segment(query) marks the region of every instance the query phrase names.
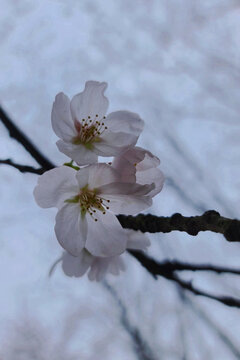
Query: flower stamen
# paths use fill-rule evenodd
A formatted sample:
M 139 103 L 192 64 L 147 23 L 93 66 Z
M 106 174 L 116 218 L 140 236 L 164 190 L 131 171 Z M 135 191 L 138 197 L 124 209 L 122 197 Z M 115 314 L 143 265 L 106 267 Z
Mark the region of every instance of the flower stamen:
M 100 142 L 101 140 L 100 136 L 104 133 L 105 130 L 107 130 L 107 126 L 105 126 L 105 123 L 97 120 L 99 114 L 95 114 L 95 119 L 91 119 L 91 116 L 87 116 L 87 119 L 83 119 L 79 122 L 76 118 L 74 122 L 74 123 L 77 134 L 72 140 L 72 143 L 76 145 L 84 145 L 87 149 L 92 150 L 94 141 L 95 142 Z M 102 118 L 105 119 L 105 117 Z
M 86 187 L 81 188 L 79 194 L 70 199 L 65 200 L 65 202 L 79 204 L 82 217 L 83 217 L 88 213 L 95 221 L 97 220 L 94 216 L 94 215 L 98 209 L 104 215 L 105 215 L 107 210 L 109 210 L 109 206 L 106 205 L 111 201 L 103 198 L 99 196 L 99 195 L 95 189 L 92 190 L 88 188 L 88 185 L 84 186 Z

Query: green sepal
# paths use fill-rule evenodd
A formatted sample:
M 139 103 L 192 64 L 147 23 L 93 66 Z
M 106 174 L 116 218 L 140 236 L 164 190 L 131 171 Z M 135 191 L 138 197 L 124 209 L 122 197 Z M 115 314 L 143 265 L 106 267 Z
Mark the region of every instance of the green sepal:
M 65 163 L 62 165 L 70 167 L 76 170 L 77 172 L 80 168 L 81 167 L 75 166 L 73 164 L 73 159 L 71 162 Z
M 67 199 L 63 202 L 68 203 L 78 203 L 79 201 L 79 195 L 76 195 L 75 197 L 68 199 Z

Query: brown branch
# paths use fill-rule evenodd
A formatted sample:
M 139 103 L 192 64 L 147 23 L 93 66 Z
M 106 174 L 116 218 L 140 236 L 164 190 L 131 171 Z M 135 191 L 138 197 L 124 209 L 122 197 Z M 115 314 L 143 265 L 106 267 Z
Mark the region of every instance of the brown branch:
M 140 214 L 136 216 L 131 216 L 119 215 L 118 219 L 123 227 L 144 232 L 156 233 L 157 232 L 168 233 L 176 230 L 185 232 L 195 237 L 200 231 L 210 231 L 223 234 L 226 240 L 232 242 L 240 242 L 240 221 L 235 219 L 231 219 L 223 217 L 217 212 L 213 210 L 209 210 L 200 216 L 185 217 L 178 213 L 175 214 L 170 217 L 160 217 L 149 214 L 148 215 Z
M 196 295 L 202 296 L 210 299 L 215 300 L 227 306 L 240 308 L 240 300 L 229 296 L 218 296 L 199 289 L 193 286 L 191 281 L 187 281 L 180 278 L 175 272 L 177 270 L 171 270 L 167 268 L 162 268 L 162 269 L 158 267 L 158 263 L 149 257 L 145 254 L 139 251 L 134 251 L 130 250 L 129 252 L 140 262 L 143 267 L 147 269 L 150 274 L 156 279 L 158 275 L 163 277 L 169 280 L 173 281 L 185 290 L 187 290 Z
M 45 172 L 43 168 L 39 168 L 37 169 L 31 166 L 19 164 L 18 163 L 14 163 L 11 159 L 6 159 L 4 160 L 0 160 L 0 164 L 10 165 L 18 170 L 23 173 L 29 173 L 38 174 L 40 175 L 44 173 Z
M 128 252 L 138 259 L 141 263 L 148 266 L 148 270 L 150 270 L 152 275 L 156 276 L 157 275 L 161 275 L 164 273 L 171 273 L 175 271 L 208 271 L 213 272 L 219 274 L 226 273 L 236 275 L 240 275 L 240 269 L 220 266 L 208 264 L 195 264 L 177 261 L 177 260 L 170 261 L 166 261 L 159 262 L 148 256 L 144 253 L 139 251 L 132 250 L 128 250 Z
M 55 166 L 42 154 L 40 152 L 34 144 L 28 138 L 13 122 L 6 113 L 0 105 L 0 119 L 9 132 L 9 135 L 20 143 L 31 155 L 37 162 L 40 166 L 46 170 L 49 170 Z

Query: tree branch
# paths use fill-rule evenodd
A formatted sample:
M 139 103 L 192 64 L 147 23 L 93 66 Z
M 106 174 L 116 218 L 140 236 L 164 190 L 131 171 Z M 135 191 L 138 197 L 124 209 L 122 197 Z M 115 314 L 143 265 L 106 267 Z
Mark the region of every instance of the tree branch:
M 189 291 L 194 294 L 197 295 L 209 298 L 210 299 L 215 300 L 227 306 L 240 308 L 240 300 L 229 296 L 219 296 L 212 294 L 210 294 L 204 290 L 200 290 L 192 285 L 192 282 L 181 279 L 178 275 L 174 273 L 178 269 L 174 270 L 170 270 L 167 268 L 159 268 L 158 263 L 149 257 L 145 254 L 139 251 L 130 250 L 129 252 L 140 262 L 143 267 L 147 269 L 150 274 L 157 280 L 157 275 L 163 276 L 163 277 L 176 283 L 182 288 Z
M 149 214 L 148 215 L 140 214 L 136 216 L 131 216 L 119 215 L 118 219 L 123 227 L 144 232 L 156 233 L 157 232 L 168 233 L 176 230 L 185 232 L 195 237 L 200 231 L 210 231 L 223 234 L 226 240 L 232 242 L 240 242 L 240 221 L 235 219 L 231 219 L 223 217 L 217 212 L 213 210 L 209 210 L 200 216 L 185 217 L 178 213 L 174 214 L 170 217 L 160 217 Z
M 24 165 L 15 163 L 10 159 L 6 159 L 4 160 L 0 160 L 0 164 L 4 164 L 9 165 L 19 170 L 20 172 L 25 173 L 32 173 L 41 175 L 41 174 L 45 172 L 46 171 L 42 168 L 39 168 L 37 169 L 31 166 Z
M 132 325 L 128 317 L 127 312 L 127 308 L 119 297 L 115 289 L 111 286 L 105 281 L 103 281 L 102 284 L 104 287 L 111 295 L 117 304 L 119 308 L 120 312 L 120 317 L 121 323 L 123 327 L 131 337 L 133 344 L 133 348 L 136 355 L 139 360 L 152 360 L 156 359 L 149 345 L 146 340 L 141 333 L 140 329 Z
M 133 250 L 128 250 L 129 253 L 139 260 L 142 264 L 147 265 L 148 268 L 153 276 L 161 275 L 164 273 L 171 273 L 175 271 L 210 271 L 219 274 L 225 273 L 237 275 L 240 275 L 240 267 L 239 269 L 228 267 L 217 266 L 209 264 L 195 264 L 177 261 L 176 260 L 159 262 L 148 256 L 144 253 L 139 251 Z
M 10 136 L 16 140 L 25 148 L 27 152 L 29 152 L 34 159 L 38 162 L 40 166 L 46 170 L 49 170 L 55 166 L 42 154 L 40 152 L 37 148 L 28 138 L 13 122 L 6 113 L 0 105 L 0 118 L 5 127 L 8 129 L 9 133 Z

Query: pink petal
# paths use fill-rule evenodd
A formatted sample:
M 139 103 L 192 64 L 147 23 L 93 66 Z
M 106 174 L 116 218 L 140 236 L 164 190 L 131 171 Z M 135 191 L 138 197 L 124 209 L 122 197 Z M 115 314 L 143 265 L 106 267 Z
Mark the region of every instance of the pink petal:
M 34 190 L 34 196 L 37 203 L 42 208 L 59 207 L 63 206 L 65 200 L 70 198 L 77 194 L 78 190 L 76 185 L 77 185 L 75 177 L 76 175 L 76 171 L 70 167 L 64 166 L 60 166 L 62 167 L 55 168 L 46 172 L 38 178 L 38 183 Z
M 89 115 L 94 120 L 97 114 L 100 121 L 106 113 L 108 106 L 108 99 L 103 95 L 107 87 L 107 83 L 103 82 L 102 83 L 93 81 L 86 82 L 84 91 L 74 96 L 71 102 L 70 106 L 73 119 L 80 121 L 83 119 L 87 119 Z

